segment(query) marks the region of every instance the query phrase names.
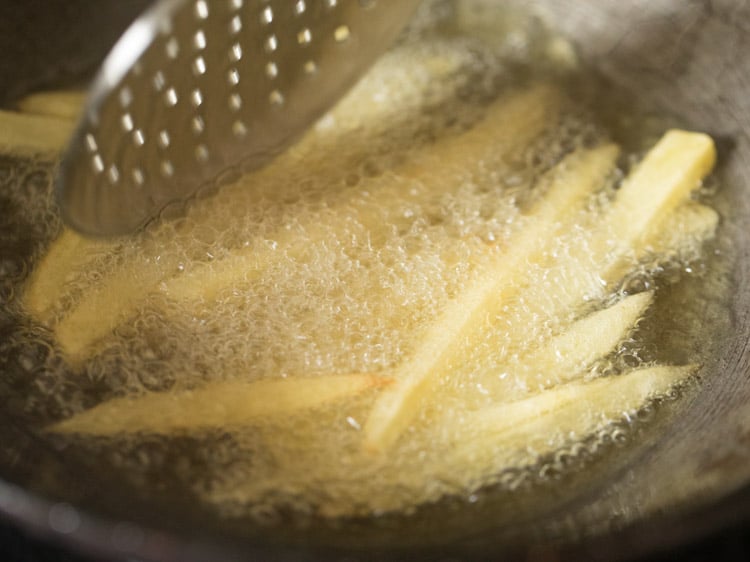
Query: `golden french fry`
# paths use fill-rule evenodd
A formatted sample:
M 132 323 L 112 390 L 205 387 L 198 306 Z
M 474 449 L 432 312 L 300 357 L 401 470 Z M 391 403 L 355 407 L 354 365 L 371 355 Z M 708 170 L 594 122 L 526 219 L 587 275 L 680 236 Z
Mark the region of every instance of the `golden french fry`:
M 547 245 L 573 218 L 590 196 L 603 185 L 614 166 L 619 151 L 614 145 L 606 145 L 595 149 L 577 152 L 567 158 L 548 174 L 550 185 L 546 194 L 530 213 L 526 225 L 510 243 L 507 251 L 462 295 L 452 302 L 428 330 L 414 355 L 402 365 L 394 376 L 396 383 L 378 398 L 365 426 L 365 448 L 374 451 L 383 451 L 395 441 L 419 410 L 434 381 L 463 361 L 487 326 L 487 318 L 496 313 L 507 298 L 523 287 L 526 268 L 530 264 L 544 259 Z
M 17 105 L 19 110 L 24 113 L 54 117 L 74 121 L 81 115 L 86 96 L 85 92 L 77 90 L 57 90 L 31 94 L 20 100 Z
M 330 375 L 310 378 L 273 379 L 250 382 L 235 380 L 215 382 L 190 391 L 150 393 L 142 396 L 113 399 L 51 426 L 50 430 L 56 432 L 104 435 L 139 432 L 165 434 L 209 428 L 226 428 L 251 424 L 261 419 L 276 416 L 287 416 L 389 384 L 388 377 L 372 375 Z
M 16 152 L 58 152 L 66 146 L 74 128 L 74 124 L 72 120 L 48 116 L 30 115 L 0 110 L 0 149 Z
M 466 479 L 476 484 L 486 481 L 486 477 L 504 466 L 535 459 L 558 449 L 566 444 L 581 440 L 595 431 L 622 418 L 623 414 L 640 409 L 651 399 L 665 395 L 673 388 L 689 379 L 697 370 L 697 365 L 683 366 L 660 366 L 640 368 L 620 375 L 600 378 L 585 383 L 577 382 L 556 387 L 523 400 L 491 407 L 469 414 L 459 430 L 453 434 L 454 446 L 446 448 L 454 463 L 472 474 L 466 474 Z M 451 420 L 447 419 L 443 423 L 452 424 Z M 527 458 L 530 452 L 534 459 Z

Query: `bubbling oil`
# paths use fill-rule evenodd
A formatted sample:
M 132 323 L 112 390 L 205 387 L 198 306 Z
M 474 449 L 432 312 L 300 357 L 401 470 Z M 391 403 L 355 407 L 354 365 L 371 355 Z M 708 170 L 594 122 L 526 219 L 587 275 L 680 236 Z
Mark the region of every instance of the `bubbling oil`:
M 490 104 L 543 79 L 574 90 L 580 82 L 574 48 L 530 16 L 503 10 L 486 19 L 488 2 L 428 2 L 399 43 L 376 64 L 355 89 L 296 146 L 265 169 L 194 203 L 181 219 L 155 223 L 140 234 L 97 251 L 68 279 L 46 325 L 58 326 L 80 301 L 125 268 L 185 278 L 206 268 L 218 272 L 233 255 L 251 256 L 233 282 L 207 298 L 176 302 L 157 287 L 132 304 L 132 313 L 96 344 L 83 363 L 70 365 L 54 345 L 52 335 L 22 314 L 18 295 L 23 281 L 62 226 L 49 196 L 40 197 L 50 182 L 50 165 L 29 161 L 20 166 L 4 165 L 3 192 L 20 225 L 33 225 L 22 259 L 2 261 L 4 316 L 22 319 L 3 345 L 2 357 L 13 357 L 26 378 L 3 382 L 7 395 L 25 396 L 17 407 L 40 425 L 75 414 L 113 396 L 180 391 L 227 379 L 253 380 L 365 373 L 386 377 L 415 351 L 425 327 L 507 247 L 524 212 L 539 196 L 539 178 L 570 152 L 606 141 L 612 133 L 571 95 L 528 140 L 489 151 L 483 146 L 462 145 L 463 153 L 484 155 L 435 167 L 429 155 L 436 145 L 457 138 L 483 120 Z M 629 424 L 607 424 L 587 440 L 570 442 L 569 436 L 554 432 L 547 436 L 547 456 L 528 449 L 486 451 L 493 459 L 484 469 L 469 471 L 445 453 L 455 429 L 465 423 L 463 413 L 491 404 L 498 394 L 524 396 L 528 389 L 504 375 L 518 353 L 499 333 L 487 333 L 470 359 L 437 384 L 442 399 L 419 414 L 403 438 L 383 457 L 362 454 L 362 430 L 376 395 L 370 392 L 307 413 L 266 419 L 245 428 L 227 428 L 222 439 L 199 431 L 192 437 L 210 443 L 211 458 L 199 464 L 167 462 L 174 456 L 174 438 L 160 437 L 155 452 L 141 448 L 142 434 L 93 439 L 91 449 L 139 474 L 158 468 L 224 515 L 271 521 L 284 509 L 336 518 L 404 511 L 451 495 L 470 499 L 489 484 L 513 490 L 526 480 L 572 470 L 577 459 L 597 454 L 603 443 L 627 439 Z M 630 338 L 593 368 L 592 374 L 614 373 L 667 358 L 682 363 L 699 360 L 704 347 L 677 344 L 686 332 L 697 343 L 698 308 L 682 307 L 680 329 L 666 307 L 697 285 L 715 295 L 727 294 L 720 267 L 700 261 L 698 243 L 669 263 L 644 264 L 621 285 L 623 295 L 657 287 L 659 301 Z M 517 347 L 549 337 L 559 325 L 552 317 L 515 339 Z M 521 297 L 504 312 L 521 317 L 545 317 L 545 302 L 525 303 Z M 550 283 L 550 271 L 540 266 L 530 272 L 531 284 Z M 651 120 L 639 139 L 652 139 L 668 122 Z M 495 369 L 499 389 L 488 389 L 481 376 Z M 672 327 L 668 338 L 660 334 L 657 319 Z M 600 197 L 612 195 L 618 176 Z M 634 146 L 629 156 L 636 158 L 643 147 Z M 439 423 L 448 415 L 455 427 Z M 624 157 L 620 177 L 629 165 Z

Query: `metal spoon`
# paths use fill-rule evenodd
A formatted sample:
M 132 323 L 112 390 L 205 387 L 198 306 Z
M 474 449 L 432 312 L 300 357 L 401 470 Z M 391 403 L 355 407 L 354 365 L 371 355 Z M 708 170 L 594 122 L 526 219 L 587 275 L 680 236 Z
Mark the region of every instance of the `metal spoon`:
M 332 106 L 394 39 L 417 5 L 419 0 L 160 0 L 132 24 L 106 58 L 92 86 L 84 115 L 62 160 L 56 188 L 63 217 L 69 225 L 89 235 L 106 236 L 130 233 L 172 206 L 179 206 L 201 189 L 214 187 L 263 165 L 286 148 L 323 113 Z

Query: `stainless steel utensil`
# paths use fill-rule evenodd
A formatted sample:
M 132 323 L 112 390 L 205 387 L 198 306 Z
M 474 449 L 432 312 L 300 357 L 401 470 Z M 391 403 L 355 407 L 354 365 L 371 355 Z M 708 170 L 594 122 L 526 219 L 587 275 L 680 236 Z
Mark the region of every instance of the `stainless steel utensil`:
M 282 151 L 345 92 L 389 44 L 406 23 L 419 0 L 386 1 L 382 0 L 160 0 L 132 24 L 105 60 L 92 87 L 84 115 L 64 157 L 57 181 L 59 200 L 64 218 L 72 226 L 90 235 L 116 235 L 133 231 L 170 205 L 179 205 L 202 188 L 224 183 L 242 172 L 260 167 Z
M 0 354 L 0 384 L 7 396 L 0 406 L 0 516 L 12 518 L 30 532 L 72 543 L 101 557 L 175 561 L 271 559 L 276 560 L 494 558 L 529 560 L 543 558 L 612 560 L 663 549 L 750 516 L 750 236 L 750 98 L 746 95 L 750 60 L 736 55 L 750 48 L 750 3 L 727 0 L 700 2 L 638 0 L 622 1 L 539 0 L 532 7 L 574 39 L 584 60 L 601 71 L 613 83 L 663 112 L 672 111 L 696 129 L 707 131 L 720 140 L 720 180 L 730 202 L 721 231 L 736 249 L 732 273 L 732 333 L 720 338 L 716 355 L 709 360 L 701 389 L 635 460 L 618 462 L 595 478 L 582 472 L 578 489 L 542 489 L 533 507 L 521 511 L 514 499 L 502 496 L 475 504 L 438 504 L 429 510 L 394 521 L 375 520 L 336 524 L 314 521 L 307 526 L 280 525 L 257 526 L 217 520 L 181 489 L 174 494 L 169 482 L 159 478 L 160 499 L 139 487 L 140 480 L 112 473 L 106 458 L 60 448 L 38 434 L 48 420 L 22 414 L 26 385 L 59 383 L 44 347 L 24 349 L 29 355 Z M 0 3 L 0 96 L 6 105 L 32 87 L 54 87 L 66 82 L 38 69 L 73 70 L 103 53 L 105 19 L 114 28 L 125 23 L 128 1 L 69 0 L 54 9 L 48 0 Z M 17 222 L 11 208 L 2 207 L 3 237 L 27 240 L 33 225 Z M 11 261 L 9 252 L 2 254 L 3 280 L 24 275 L 24 260 Z M 2 343 L 12 329 L 29 330 L 2 317 Z M 30 185 L 47 177 L 33 167 L 23 172 Z M 13 246 L 14 253 L 31 252 L 34 246 L 29 242 Z M 31 373 L 23 368 L 29 356 L 42 367 Z M 0 159 L 0 187 L 10 169 Z M 529 4 L 524 0 L 496 0 L 503 4 Z M 205 548 L 219 544 L 223 558 Z M 28 16 L 28 24 L 19 23 L 19 15 Z M 72 42 L 70 35 L 87 39 Z M 510 510 L 513 520 L 502 518 Z

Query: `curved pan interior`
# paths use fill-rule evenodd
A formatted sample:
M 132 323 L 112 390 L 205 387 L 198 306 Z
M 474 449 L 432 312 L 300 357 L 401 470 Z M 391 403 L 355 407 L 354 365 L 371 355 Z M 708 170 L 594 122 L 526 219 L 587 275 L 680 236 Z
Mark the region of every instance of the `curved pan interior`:
M 492 552 L 525 555 L 530 543 L 533 549 L 555 549 L 596 558 L 605 553 L 636 554 L 689 539 L 750 511 L 750 311 L 750 96 L 750 59 L 741 55 L 750 48 L 750 5 L 729 0 L 686 2 L 679 0 L 648 0 L 618 1 L 540 0 L 532 6 L 550 25 L 574 40 L 583 58 L 630 100 L 680 116 L 691 128 L 709 133 L 719 142 L 719 175 L 728 205 L 721 232 L 733 249 L 731 330 L 717 335 L 714 356 L 707 361 L 703 385 L 658 432 L 650 432 L 635 456 L 628 450 L 615 448 L 602 468 L 567 479 L 563 491 L 552 486 L 514 494 L 490 494 L 476 506 L 447 501 L 419 510 L 416 514 L 334 523 L 316 520 L 264 528 L 243 521 L 217 521 L 212 513 L 166 481 L 158 483 L 162 501 L 155 503 L 147 491 L 123 482 L 118 469 L 102 459 L 70 454 L 66 445 L 39 438 L 28 421 L 0 410 L 0 511 L 40 533 L 73 542 L 92 552 L 184 561 L 217 557 L 293 559 L 366 554 L 370 556 L 480 556 Z M 67 42 L 57 51 L 69 61 L 55 65 L 65 76 L 43 73 L 52 84 L 68 83 L 99 56 L 111 41 L 111 34 L 92 40 L 92 46 Z M 33 87 L 25 75 L 23 53 L 0 64 L 0 82 L 20 77 L 3 102 Z M 122 27 L 145 2 L 132 2 L 106 15 Z M 102 2 L 78 1 L 66 13 L 94 11 L 103 18 Z M 48 167 L 29 161 L 24 173 L 49 181 Z M 34 228 L 14 221 L 7 206 L 3 209 L 4 230 Z M 28 2 L 37 8 L 34 21 L 55 17 L 52 10 L 42 10 L 38 2 Z M 1 330 L 32 329 L 5 317 Z M 13 361 L 5 357 L 3 371 L 15 369 Z M 22 29 L 1 32 L 4 41 Z M 52 55 L 39 52 L 36 61 Z M 9 166 L 0 159 L 0 173 Z

